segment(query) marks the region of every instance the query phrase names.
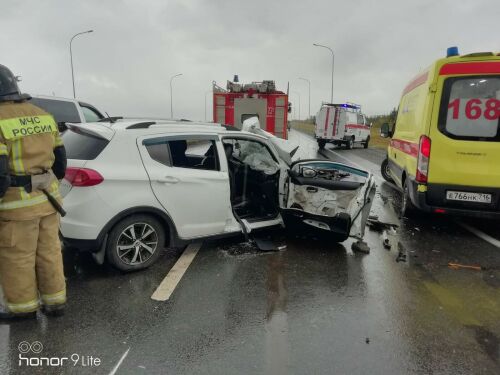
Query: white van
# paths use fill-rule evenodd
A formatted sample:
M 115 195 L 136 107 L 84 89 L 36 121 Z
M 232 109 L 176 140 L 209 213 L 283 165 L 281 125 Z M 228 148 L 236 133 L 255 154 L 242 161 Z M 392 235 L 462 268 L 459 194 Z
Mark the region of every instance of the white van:
M 360 143 L 367 149 L 370 139 L 370 127 L 366 122 L 365 115 L 362 114 L 360 106 L 352 103 L 338 104 L 334 104 L 324 103 L 320 109 L 316 116 L 315 131 L 315 137 L 320 148 L 324 148 L 326 143 L 332 143 L 335 145 L 345 145 L 347 149 L 353 148 L 355 143 Z

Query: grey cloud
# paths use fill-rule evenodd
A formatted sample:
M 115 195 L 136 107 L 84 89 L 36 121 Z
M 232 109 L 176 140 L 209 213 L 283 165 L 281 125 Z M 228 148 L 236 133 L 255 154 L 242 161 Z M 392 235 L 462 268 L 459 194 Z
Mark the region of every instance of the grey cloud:
M 409 79 L 434 60 L 444 55 L 447 46 L 458 45 L 462 53 L 485 50 L 499 50 L 497 26 L 500 4 L 495 0 L 464 1 L 459 3 L 451 0 L 438 1 L 424 0 L 410 2 L 393 0 L 315 1 L 214 0 L 150 1 L 121 0 L 99 1 L 28 0 L 20 2 L 4 0 L 0 14 L 2 62 L 23 76 L 22 88 L 27 92 L 71 96 L 68 42 L 71 36 L 79 31 L 94 29 L 95 33 L 82 36 L 74 41 L 75 70 L 78 96 L 114 114 L 169 116 L 169 77 L 181 71 L 184 75 L 174 81 L 175 114 L 181 117 L 199 119 L 204 117 L 205 91 L 210 90 L 212 79 L 222 85 L 236 73 L 244 81 L 275 79 L 279 88 L 285 90 L 287 83 L 302 96 L 302 114 L 307 113 L 307 84 L 296 79 L 300 76 L 311 79 L 311 111 L 315 112 L 323 100 L 329 99 L 331 59 L 328 51 L 311 46 L 315 42 L 330 45 L 335 53 L 334 101 L 349 100 L 359 102 L 369 114 L 388 112 L 397 105 L 400 93 Z

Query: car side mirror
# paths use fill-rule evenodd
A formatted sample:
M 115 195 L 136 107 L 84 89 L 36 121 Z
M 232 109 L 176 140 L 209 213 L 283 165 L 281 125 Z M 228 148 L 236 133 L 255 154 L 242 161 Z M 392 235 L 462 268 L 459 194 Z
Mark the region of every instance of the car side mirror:
M 383 138 L 387 138 L 391 137 L 391 133 L 389 123 L 383 123 L 380 130 L 380 136 Z
M 62 133 L 68 129 L 67 125 L 66 127 L 66 122 L 59 122 L 57 123 L 59 132 Z

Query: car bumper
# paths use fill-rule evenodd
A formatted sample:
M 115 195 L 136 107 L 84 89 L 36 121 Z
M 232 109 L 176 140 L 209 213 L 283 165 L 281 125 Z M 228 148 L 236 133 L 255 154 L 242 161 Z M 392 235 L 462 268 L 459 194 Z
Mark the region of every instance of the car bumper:
M 70 238 L 66 238 L 61 235 L 61 240 L 63 243 L 65 248 L 79 251 L 84 252 L 92 252 L 94 253 L 99 251 L 101 247 L 102 243 L 101 239 L 90 240 L 86 240 Z
M 434 184 L 420 185 L 425 187 L 419 189 L 419 184 L 412 180 L 410 181 L 410 198 L 414 205 L 419 209 L 425 212 L 463 216 L 493 219 L 500 219 L 500 188 L 490 188 L 450 185 L 446 184 Z M 450 201 L 446 199 L 446 192 L 449 190 L 472 192 L 479 192 L 492 194 L 492 204 L 485 204 L 469 202 Z
M 61 218 L 60 231 L 65 238 L 71 238 L 85 240 L 93 240 L 97 239 L 101 232 L 103 227 L 107 224 L 112 217 L 115 210 L 99 195 L 94 187 L 84 187 L 86 188 L 73 187 L 63 199 L 65 209 L 68 214 Z

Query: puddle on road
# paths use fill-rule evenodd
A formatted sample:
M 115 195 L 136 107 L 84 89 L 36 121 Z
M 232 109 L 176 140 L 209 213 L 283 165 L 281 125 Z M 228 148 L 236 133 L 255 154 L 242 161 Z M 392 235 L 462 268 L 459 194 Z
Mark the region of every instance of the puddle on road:
M 491 269 L 486 271 L 488 272 L 483 272 L 482 278 L 483 282 L 484 282 L 491 287 L 500 289 L 500 268 L 498 269 Z
M 486 353 L 495 363 L 499 363 L 500 359 L 500 341 L 498 337 L 490 331 L 480 326 L 469 326 L 468 328 L 472 329 L 475 334 L 475 338 L 477 342 Z
M 288 295 L 286 284 L 286 275 L 285 258 L 282 253 L 278 253 L 278 256 L 267 258 L 267 279 L 266 283 L 267 293 L 267 302 L 265 332 L 265 373 L 270 374 L 287 374 L 289 362 L 289 333 L 287 307 Z

